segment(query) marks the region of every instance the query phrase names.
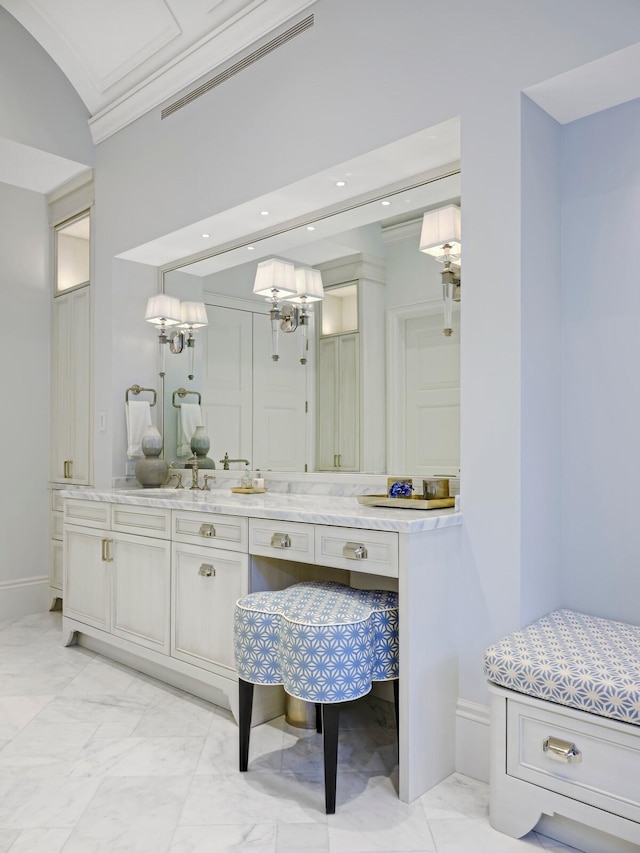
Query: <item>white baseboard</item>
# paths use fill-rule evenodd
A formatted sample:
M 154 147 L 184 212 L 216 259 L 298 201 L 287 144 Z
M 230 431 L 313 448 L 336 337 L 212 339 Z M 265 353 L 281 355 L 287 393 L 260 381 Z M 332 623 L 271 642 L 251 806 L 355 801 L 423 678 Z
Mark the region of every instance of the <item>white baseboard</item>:
M 15 619 L 25 615 L 46 611 L 49 606 L 49 579 L 47 575 L 0 581 L 0 620 Z
M 456 707 L 456 756 L 455 763 L 456 771 L 475 779 L 485 782 L 489 782 L 489 707 L 473 702 L 459 698 Z

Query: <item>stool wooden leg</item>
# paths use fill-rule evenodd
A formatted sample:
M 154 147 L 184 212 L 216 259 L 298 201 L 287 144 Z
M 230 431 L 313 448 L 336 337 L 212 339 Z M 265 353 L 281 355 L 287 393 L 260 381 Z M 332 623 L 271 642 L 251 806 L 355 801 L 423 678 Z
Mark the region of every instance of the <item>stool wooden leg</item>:
M 238 680 L 239 700 L 239 770 L 242 772 L 247 771 L 249 750 L 252 710 L 252 705 L 254 685 L 239 678 Z
M 397 743 L 399 748 L 399 679 L 395 679 L 393 682 L 393 688 L 395 711 L 396 723 L 396 727 Z
M 324 753 L 325 801 L 327 814 L 335 814 L 336 796 L 337 757 L 338 751 L 339 716 L 339 704 L 322 704 L 322 711 L 323 743 Z
M 315 703 L 315 711 L 316 733 L 322 733 L 322 707 L 320 703 Z

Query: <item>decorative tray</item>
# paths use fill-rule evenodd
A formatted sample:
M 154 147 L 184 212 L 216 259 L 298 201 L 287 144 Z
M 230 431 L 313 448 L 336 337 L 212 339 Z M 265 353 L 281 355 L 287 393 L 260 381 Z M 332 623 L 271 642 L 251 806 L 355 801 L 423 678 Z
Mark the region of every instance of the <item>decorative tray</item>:
M 358 502 L 366 506 L 374 507 L 405 508 L 419 510 L 424 510 L 444 508 L 450 508 L 455 506 L 455 496 L 445 498 L 426 500 L 419 496 L 413 496 L 409 498 L 390 498 L 385 495 L 363 495 L 357 497 Z
M 232 493 L 243 494 L 261 494 L 267 492 L 266 488 L 240 487 L 232 487 L 231 490 Z

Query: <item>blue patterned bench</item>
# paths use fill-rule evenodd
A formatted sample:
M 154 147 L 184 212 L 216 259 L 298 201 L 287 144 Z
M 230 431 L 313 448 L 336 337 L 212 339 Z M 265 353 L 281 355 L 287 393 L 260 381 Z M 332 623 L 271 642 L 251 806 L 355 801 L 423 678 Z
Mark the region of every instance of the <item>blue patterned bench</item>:
M 236 602 L 234 628 L 234 651 L 239 680 L 240 771 L 247 771 L 253 690 L 254 685 L 283 685 L 286 692 L 295 698 L 314 703 L 321 712 L 321 724 L 317 714 L 318 730 L 324 731 L 325 801 L 327 815 L 335 812 L 339 703 L 354 700 L 368 694 L 374 681 L 393 680 L 397 717 L 398 641 L 398 593 L 381 590 L 359 590 L 336 583 L 308 582 L 296 584 L 284 590 L 252 593 Z
M 565 609 L 557 610 L 491 645 L 484 654 L 484 672 L 489 682 L 491 697 L 490 821 L 494 827 L 517 838 L 527 833 L 542 816 L 560 815 L 590 827 L 589 835 L 603 850 L 616 849 L 612 837 L 640 844 L 640 626 L 604 619 Z M 575 838 L 556 833 L 556 837 L 571 843 Z

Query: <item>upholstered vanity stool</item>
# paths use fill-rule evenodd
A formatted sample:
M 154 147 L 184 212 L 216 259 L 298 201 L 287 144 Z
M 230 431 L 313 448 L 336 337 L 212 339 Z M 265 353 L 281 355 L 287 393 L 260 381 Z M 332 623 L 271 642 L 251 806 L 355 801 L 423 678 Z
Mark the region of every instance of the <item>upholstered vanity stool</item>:
M 309 582 L 296 584 L 283 590 L 252 593 L 236 602 L 234 630 L 234 650 L 239 679 L 239 771 L 247 771 L 254 684 L 265 685 L 282 685 L 290 696 L 320 705 L 323 736 L 326 814 L 335 813 L 337 757 L 340 703 L 357 699 L 370 692 L 373 681 L 393 680 L 397 722 L 398 716 L 398 593 L 381 590 L 359 590 L 335 583 Z

